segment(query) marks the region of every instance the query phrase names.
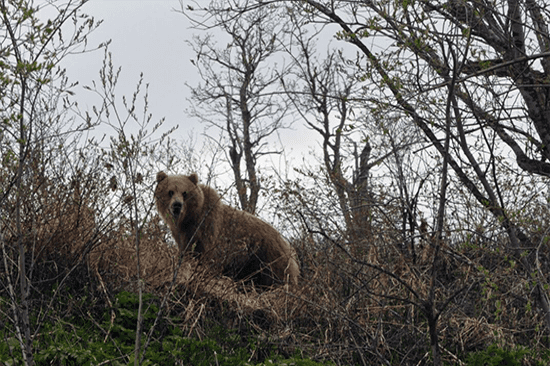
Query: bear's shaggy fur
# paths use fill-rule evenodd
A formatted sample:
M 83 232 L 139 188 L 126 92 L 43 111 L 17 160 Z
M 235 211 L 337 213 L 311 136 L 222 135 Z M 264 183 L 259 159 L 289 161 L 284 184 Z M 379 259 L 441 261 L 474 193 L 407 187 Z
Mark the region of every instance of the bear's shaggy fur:
M 162 171 L 157 174 L 157 186 L 155 192 L 155 198 L 158 211 L 171 230 L 173 236 L 182 252 L 199 254 L 202 263 L 211 266 L 236 279 L 250 279 L 260 286 L 268 286 L 279 283 L 297 284 L 299 269 L 293 249 L 271 225 L 246 212 L 235 209 L 222 203 L 220 197 L 212 188 L 198 183 L 198 176 L 194 174 L 169 176 Z

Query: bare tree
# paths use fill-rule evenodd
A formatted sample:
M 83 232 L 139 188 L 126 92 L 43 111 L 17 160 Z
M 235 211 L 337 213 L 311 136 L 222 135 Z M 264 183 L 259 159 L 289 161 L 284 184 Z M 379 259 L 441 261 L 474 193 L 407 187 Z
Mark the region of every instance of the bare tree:
M 395 179 L 399 181 L 401 200 L 403 204 L 404 217 L 409 218 L 403 224 L 403 231 L 409 224 L 413 232 L 416 227 L 412 212 L 414 208 L 414 197 L 410 197 L 403 173 L 402 155 L 410 152 L 410 147 L 419 141 L 415 134 L 402 134 L 398 119 L 387 116 L 376 123 L 364 110 L 363 98 L 358 98 L 364 86 L 360 76 L 361 69 L 357 66 L 366 61 L 359 56 L 350 60 L 344 49 L 327 46 L 327 54 L 323 57 L 317 50 L 317 45 L 326 35 L 326 29 L 310 27 L 294 12 L 289 12 L 289 17 L 293 26 L 287 51 L 294 61 L 284 85 L 289 99 L 306 125 L 321 136 L 322 162 L 327 176 L 336 194 L 348 237 L 356 255 L 373 239 L 371 229 L 377 205 L 383 206 L 383 202 L 376 202 L 375 193 L 369 181 L 372 168 L 383 163 L 388 166 L 390 171 L 396 171 Z
M 363 137 L 361 153 L 357 153 L 357 144 L 353 152 L 346 149 L 350 143 L 349 133 L 355 122 L 353 117 L 351 99 L 357 84 L 353 76 L 348 74 L 341 66 L 343 59 L 338 52 L 329 53 L 323 61 L 319 61 L 314 46 L 315 35 L 306 37 L 303 30 L 297 24 L 294 31 L 300 34 L 295 39 L 297 48 L 293 70 L 284 83 L 286 91 L 297 112 L 308 127 L 317 132 L 321 136 L 323 162 L 324 168 L 338 198 L 338 202 L 346 227 L 346 231 L 353 241 L 365 239 L 368 224 L 369 208 L 368 177 L 371 164 L 370 159 L 371 147 L 367 138 Z M 356 167 L 349 172 L 349 159 L 357 161 Z M 288 49 L 291 55 L 294 50 Z
M 221 35 L 207 34 L 203 36 L 196 36 L 191 44 L 195 53 L 195 59 L 191 61 L 196 67 L 203 81 L 200 86 L 191 86 L 193 107 L 191 114 L 210 125 L 220 129 L 228 140 L 227 155 L 233 174 L 240 203 L 243 210 L 254 213 L 257 206 L 261 184 L 258 175 L 258 161 L 262 156 L 277 153 L 268 146 L 270 137 L 286 124 L 284 119 L 287 114 L 286 102 L 278 94 L 279 77 L 282 72 L 276 63 L 283 58 L 277 58 L 280 48 L 279 44 L 283 26 L 280 22 L 277 12 L 272 9 L 262 8 L 247 13 L 235 19 L 227 9 L 232 4 L 212 2 L 202 16 L 211 18 L 208 26 L 196 16 L 189 17 L 199 30 L 206 31 L 215 25 L 222 31 L 227 43 L 216 42 Z M 184 14 L 192 14 L 188 11 Z

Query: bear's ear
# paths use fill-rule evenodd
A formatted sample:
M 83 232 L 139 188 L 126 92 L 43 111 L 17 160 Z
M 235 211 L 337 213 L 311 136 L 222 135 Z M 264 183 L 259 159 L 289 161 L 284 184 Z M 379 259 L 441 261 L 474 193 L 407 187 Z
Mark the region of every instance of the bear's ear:
M 157 173 L 156 179 L 157 183 L 158 183 L 165 179 L 166 177 L 167 179 L 167 174 L 162 171 L 161 171 Z
M 190 175 L 189 174 L 188 178 L 193 184 L 197 185 L 198 181 L 198 175 L 195 173 L 194 173 Z

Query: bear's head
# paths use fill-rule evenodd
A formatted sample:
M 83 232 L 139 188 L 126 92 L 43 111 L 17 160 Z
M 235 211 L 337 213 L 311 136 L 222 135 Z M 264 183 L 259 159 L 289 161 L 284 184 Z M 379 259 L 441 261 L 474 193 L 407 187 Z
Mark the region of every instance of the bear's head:
M 197 174 L 192 174 L 188 176 L 182 175 L 173 175 L 169 176 L 162 171 L 157 174 L 157 186 L 155 190 L 155 198 L 158 211 L 161 216 L 172 229 L 179 227 L 187 222 L 192 222 L 200 219 L 204 203 L 204 194 L 198 184 L 198 178 Z

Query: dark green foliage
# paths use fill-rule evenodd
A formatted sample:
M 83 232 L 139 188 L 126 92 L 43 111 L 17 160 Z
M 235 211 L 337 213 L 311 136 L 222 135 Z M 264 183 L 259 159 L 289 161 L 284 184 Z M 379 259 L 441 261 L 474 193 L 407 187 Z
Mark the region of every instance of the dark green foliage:
M 468 358 L 467 364 L 471 366 L 521 366 L 521 360 L 526 352 L 523 350 L 514 351 L 502 349 L 495 345 L 491 345 L 485 350 L 474 353 L 469 355 Z
M 539 361 L 534 361 L 530 351 L 525 348 L 517 348 L 512 350 L 508 349 L 503 349 L 496 345 L 490 345 L 487 349 L 469 354 L 467 358 L 466 365 L 471 366 L 519 366 L 523 365 L 525 360 L 529 360 L 528 364 L 533 364 L 542 366 L 547 364 L 549 360 L 547 356 L 545 357 L 539 358 Z

